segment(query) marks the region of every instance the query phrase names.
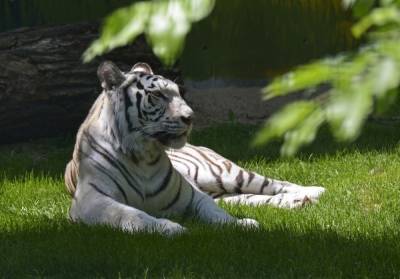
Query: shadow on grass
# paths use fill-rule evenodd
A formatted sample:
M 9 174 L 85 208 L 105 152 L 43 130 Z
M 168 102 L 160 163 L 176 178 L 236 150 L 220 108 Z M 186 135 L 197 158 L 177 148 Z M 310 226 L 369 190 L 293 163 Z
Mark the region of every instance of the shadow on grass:
M 163 277 L 228 278 L 265 278 L 342 277 L 346 278 L 363 277 L 397 277 L 400 271 L 399 239 L 345 239 L 334 232 L 316 228 L 303 234 L 298 234 L 285 230 L 270 230 L 248 231 L 232 228 L 213 229 L 201 227 L 193 227 L 190 233 L 179 237 L 170 239 L 155 235 L 129 235 L 103 228 L 90 228 L 76 225 L 72 226 L 66 222 L 52 226 L 48 221 L 44 227 L 13 233 L 0 235 L 0 252 L 1 256 L 0 267 L 0 275 L 11 278 L 32 276 L 83 277 L 118 277 L 159 278 Z
M 6 177 L 9 179 L 23 179 L 27 174 L 31 173 L 35 176 L 48 176 L 54 178 L 59 178 L 63 176 L 64 170 L 67 163 L 71 158 L 74 144 L 74 137 L 70 136 L 62 138 L 41 139 L 29 142 L 5 145 L 0 145 L 0 177 Z
M 264 157 L 269 161 L 273 161 L 280 158 L 280 151 L 281 143 L 276 141 L 264 146 L 257 148 L 252 148 L 251 143 L 258 131 L 260 127 L 255 126 L 231 124 L 210 128 L 203 131 L 196 131 L 193 135 L 192 139 L 193 144 L 206 146 L 222 154 L 233 161 L 239 160 L 244 161 Z M 365 126 L 362 133 L 355 142 L 347 143 L 338 143 L 332 136 L 328 127 L 323 127 L 320 131 L 315 141 L 310 145 L 302 149 L 297 157 L 301 159 L 308 159 L 312 153 L 313 158 L 332 154 L 357 151 L 362 153 L 372 151 L 385 152 L 394 149 L 400 141 L 400 130 L 397 126 L 383 125 L 370 123 Z
M 259 231 L 245 231 L 231 228 L 217 229 L 204 228 L 198 225 L 189 225 L 190 233 L 173 239 L 167 239 L 157 235 L 131 235 L 102 228 L 93 228 L 77 225 L 72 225 L 65 219 L 50 219 L 36 216 L 37 220 L 28 221 L 26 227 L 14 222 L 9 227 L 10 232 L 4 231 L 0 232 L 0 277 L 16 278 L 29 276 L 38 277 L 46 276 L 73 277 L 119 277 L 158 278 L 162 277 L 245 278 L 271 277 L 276 278 L 323 277 L 397 277 L 400 272 L 400 242 L 398 236 L 381 237 L 377 238 L 362 233 L 344 237 L 331 230 L 317 226 L 302 233 L 297 233 L 291 229 L 272 229 L 267 227 Z M 65 165 L 72 153 L 73 138 L 44 140 L 33 143 L 0 147 L 0 160 L 3 174 L 10 178 L 24 177 L 28 171 L 35 175 L 44 174 L 58 178 L 62 177 Z M 209 146 L 229 158 L 242 161 L 264 156 L 270 160 L 279 159 L 279 145 L 275 143 L 258 150 L 249 149 L 249 143 L 258 128 L 254 127 L 235 125 L 226 125 L 196 132 L 193 137 L 193 143 Z M 308 154 L 313 153 L 315 157 L 341 152 L 368 151 L 384 152 L 397 147 L 400 132 L 393 127 L 368 125 L 360 139 L 349 145 L 341 145 L 334 142 L 325 129 L 321 133 L 316 142 L 300 154 L 300 158 L 308 158 Z
M 65 166 L 71 157 L 75 138 L 71 135 L 63 138 L 47 139 L 38 140 L 30 143 L 26 143 L 0 146 L 0 177 L 5 176 L 11 179 L 24 177 L 27 173 L 31 172 L 35 175 L 47 175 L 55 178 L 59 178 L 63 176 Z M 206 146 L 234 161 L 247 161 L 256 158 L 264 158 L 268 161 L 273 161 L 279 159 L 280 143 L 275 142 L 256 149 L 251 147 L 251 142 L 257 132 L 259 127 L 246 125 L 234 124 L 226 124 L 202 130 L 196 131 L 192 134 L 191 143 L 198 145 Z M 400 139 L 400 129 L 394 126 L 372 124 L 368 124 L 359 138 L 355 142 L 348 144 L 337 143 L 332 137 L 327 127 L 323 128 L 313 144 L 305 148 L 296 156 L 301 159 L 308 160 L 311 154 L 316 158 L 322 156 L 335 154 L 338 152 L 363 152 L 374 151 L 383 152 L 391 150 L 396 147 Z

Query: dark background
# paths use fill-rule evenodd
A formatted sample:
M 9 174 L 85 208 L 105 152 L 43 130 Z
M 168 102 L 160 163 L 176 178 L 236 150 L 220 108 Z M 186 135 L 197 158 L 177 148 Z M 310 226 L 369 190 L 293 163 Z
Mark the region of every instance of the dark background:
M 194 25 L 192 30 L 188 37 L 186 45 L 180 64 L 184 72 L 185 78 L 197 79 L 217 79 L 221 78 L 230 79 L 260 79 L 269 78 L 286 71 L 294 66 L 323 56 L 352 48 L 356 43 L 352 37 L 349 30 L 351 23 L 349 14 L 341 8 L 341 0 L 253 0 L 249 1 L 237 0 L 217 0 L 215 9 L 211 15 L 201 22 Z M 117 8 L 127 5 L 136 1 L 120 0 L 0 0 L 0 31 L 11 30 L 15 28 L 83 22 L 101 22 L 102 18 Z

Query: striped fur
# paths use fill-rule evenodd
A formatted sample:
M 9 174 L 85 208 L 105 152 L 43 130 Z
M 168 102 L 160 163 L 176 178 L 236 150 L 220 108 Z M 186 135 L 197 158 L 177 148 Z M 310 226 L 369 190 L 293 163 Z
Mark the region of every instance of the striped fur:
M 266 178 L 258 174 L 246 171 L 208 148 L 194 146 L 186 143 L 192 125 L 191 120 L 193 112 L 180 95 L 177 85 L 161 76 L 154 75 L 150 67 L 143 63 L 136 64 L 129 73 L 122 73 L 112 62 L 106 62 L 99 66 L 98 75 L 104 90 L 93 105 L 89 113 L 78 132 L 72 159 L 67 165 L 65 173 L 66 188 L 72 197 L 70 212 L 71 219 L 89 224 L 104 224 L 131 232 L 140 230 L 153 231 L 169 234 L 179 233 L 185 230 L 182 226 L 165 218 L 172 216 L 195 217 L 208 223 L 234 223 L 246 226 L 257 226 L 257 221 L 249 219 L 235 219 L 218 206 L 214 201 L 222 199 L 228 202 L 238 202 L 246 204 L 269 204 L 282 207 L 298 207 L 307 202 L 315 202 L 324 191 L 323 187 L 305 187 L 286 182 Z

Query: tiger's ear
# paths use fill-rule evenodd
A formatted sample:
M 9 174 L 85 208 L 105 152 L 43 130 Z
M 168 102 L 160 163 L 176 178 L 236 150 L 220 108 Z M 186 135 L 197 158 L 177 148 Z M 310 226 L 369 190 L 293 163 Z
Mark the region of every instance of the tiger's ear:
M 105 61 L 98 67 L 97 74 L 103 88 L 109 90 L 113 88 L 114 87 L 118 87 L 124 82 L 125 78 L 123 74 L 120 70 L 115 64 L 110 61 Z
M 147 63 L 146 63 L 141 62 L 137 63 L 132 67 L 131 72 L 141 72 L 147 74 L 152 75 L 154 74 L 151 68 Z

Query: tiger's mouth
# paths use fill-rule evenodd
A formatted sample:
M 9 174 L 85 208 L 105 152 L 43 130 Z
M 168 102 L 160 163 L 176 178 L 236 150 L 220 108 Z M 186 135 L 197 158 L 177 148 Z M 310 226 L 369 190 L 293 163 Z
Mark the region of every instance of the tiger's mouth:
M 187 130 L 182 133 L 159 132 L 153 135 L 153 137 L 157 139 L 162 145 L 169 147 L 175 148 L 179 148 L 183 147 L 186 143 L 187 142 L 187 138 L 190 132 L 191 131 Z

